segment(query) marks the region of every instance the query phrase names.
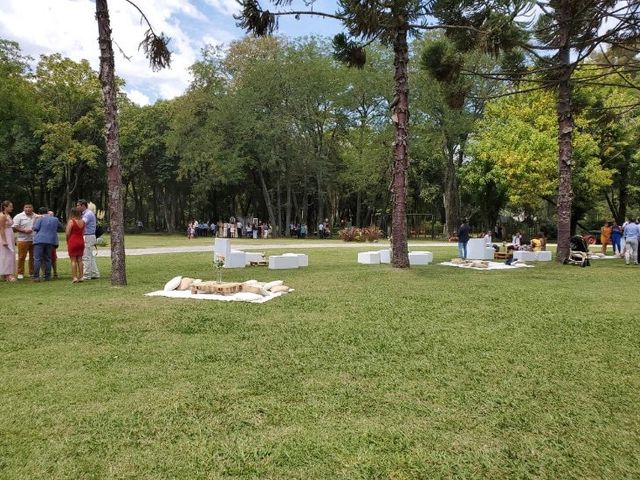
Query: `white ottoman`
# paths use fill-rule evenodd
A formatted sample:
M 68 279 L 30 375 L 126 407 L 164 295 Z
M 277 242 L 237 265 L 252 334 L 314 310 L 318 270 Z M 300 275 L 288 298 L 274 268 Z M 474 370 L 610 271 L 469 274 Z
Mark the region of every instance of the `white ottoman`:
M 251 263 L 252 262 L 257 263 L 265 261 L 264 254 L 265 253 L 249 252 L 245 252 L 245 255 L 246 265 L 250 265 Z
M 293 269 L 299 267 L 299 262 L 297 256 L 274 255 L 270 255 L 269 258 L 269 269 Z
M 478 239 L 470 239 L 467 244 L 467 259 L 493 260 L 495 251 L 492 247 L 487 245 L 483 238 Z
M 384 249 L 386 250 L 382 250 L 378 251 L 378 252 L 380 256 L 380 263 L 389 264 L 391 259 L 391 250 L 389 249 Z
M 231 251 L 231 244 L 229 239 L 223 238 L 216 238 L 214 242 L 214 255 L 221 255 L 227 257 Z
M 367 252 L 358 252 L 358 263 L 363 264 L 380 264 L 380 256 L 379 252 L 375 251 L 371 251 Z
M 410 265 L 427 265 L 433 262 L 433 257 L 432 252 L 426 251 L 416 251 L 414 252 L 409 252 L 409 261 Z
M 536 260 L 539 261 L 551 261 L 552 259 L 552 252 L 550 251 L 539 251 L 541 252 L 536 252 Z
M 525 261 L 537 261 L 536 252 L 518 250 L 520 251 L 514 251 L 513 256 L 514 260 Z
M 286 253 L 282 256 L 287 256 L 296 257 L 298 261 L 298 266 L 301 267 L 307 267 L 308 265 L 308 255 L 304 254 L 294 253 Z
M 231 250 L 227 256 L 225 257 L 224 268 L 244 268 L 246 265 L 246 255 L 244 251 Z

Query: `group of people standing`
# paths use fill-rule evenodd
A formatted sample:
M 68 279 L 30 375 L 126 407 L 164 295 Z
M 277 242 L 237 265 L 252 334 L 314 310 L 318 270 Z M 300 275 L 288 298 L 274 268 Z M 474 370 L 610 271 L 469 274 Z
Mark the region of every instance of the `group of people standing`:
M 271 226 L 267 223 L 256 223 L 250 222 L 245 225 L 240 221 L 221 222 L 223 221 L 213 222 L 199 222 L 193 219 L 187 226 L 187 238 L 192 239 L 198 237 L 242 238 L 255 239 L 267 239 L 271 234 Z
M 636 218 L 635 220 L 627 220 L 621 227 L 615 222 L 606 222 L 600 231 L 600 239 L 602 246 L 602 253 L 606 255 L 607 246 L 612 243 L 613 252 L 615 256 L 624 257 L 627 265 L 631 263 L 638 264 L 638 245 L 640 237 L 640 219 Z
M 25 266 L 28 257 L 28 275 L 33 282 L 38 282 L 42 279 L 48 282 L 52 277 L 57 278 L 57 263 L 58 231 L 64 227 L 59 219 L 46 207 L 40 207 L 36 215 L 32 203 L 25 203 L 21 213 L 12 218 L 13 206 L 12 201 L 6 200 L 1 203 L 0 222 L 0 276 L 6 281 L 16 281 L 24 278 Z M 93 251 L 96 241 L 96 232 L 97 220 L 95 214 L 95 206 L 91 209 L 88 201 L 81 198 L 71 210 L 65 229 L 67 244 L 67 251 L 71 262 L 72 282 L 76 283 L 100 277 Z

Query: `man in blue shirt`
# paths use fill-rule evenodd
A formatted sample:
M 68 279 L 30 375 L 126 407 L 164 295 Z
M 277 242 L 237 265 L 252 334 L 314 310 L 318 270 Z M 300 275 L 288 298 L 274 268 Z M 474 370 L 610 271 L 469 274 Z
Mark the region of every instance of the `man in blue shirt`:
M 625 262 L 628 266 L 631 260 L 636 265 L 638 265 L 638 243 L 640 236 L 640 230 L 639 221 L 636 217 L 635 222 L 631 221 L 624 226 L 625 250 Z
M 48 207 L 41 207 L 39 210 L 39 215 L 34 222 L 33 229 L 35 233 L 33 238 L 34 258 L 34 269 L 32 275 L 32 281 L 37 282 L 40 280 L 40 275 L 41 265 L 44 263 L 45 270 L 44 275 L 44 280 L 49 281 L 51 277 L 52 261 L 52 251 L 54 247 L 58 245 L 57 230 L 63 226 L 57 217 L 48 214 Z
M 85 247 L 83 255 L 84 275 L 83 280 L 95 279 L 100 278 L 100 275 L 93 252 L 94 247 L 96 244 L 96 217 L 94 212 L 88 208 L 88 201 L 84 199 L 81 199 L 77 201 L 76 207 L 82 212 L 82 219 L 85 223 L 84 232 L 84 241 Z

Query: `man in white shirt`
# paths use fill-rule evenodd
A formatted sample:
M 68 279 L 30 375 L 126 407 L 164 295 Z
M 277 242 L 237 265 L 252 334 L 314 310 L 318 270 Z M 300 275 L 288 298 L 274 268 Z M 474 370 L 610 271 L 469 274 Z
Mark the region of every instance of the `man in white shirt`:
M 13 220 L 13 228 L 17 235 L 18 262 L 17 265 L 17 279 L 24 279 L 24 269 L 27 252 L 29 255 L 29 276 L 33 276 L 34 261 L 33 238 L 33 226 L 36 216 L 33 210 L 33 205 L 27 202 L 23 208 L 23 212 L 15 216 Z
M 85 223 L 84 228 L 84 237 L 85 249 L 83 255 L 83 259 L 84 273 L 83 280 L 98 279 L 100 275 L 95 258 L 93 254 L 93 249 L 96 244 L 96 236 L 95 236 L 97 221 L 95 213 L 89 208 L 89 202 L 83 198 L 77 201 L 76 207 L 82 212 L 82 219 Z

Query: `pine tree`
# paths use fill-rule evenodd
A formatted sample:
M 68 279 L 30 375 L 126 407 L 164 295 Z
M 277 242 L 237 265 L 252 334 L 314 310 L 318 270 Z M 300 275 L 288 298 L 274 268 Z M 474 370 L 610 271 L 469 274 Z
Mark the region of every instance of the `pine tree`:
M 100 70 L 99 77 L 103 91 L 106 130 L 105 131 L 108 201 L 111 242 L 111 283 L 115 286 L 126 286 L 126 272 L 124 234 L 124 213 L 122 179 L 122 169 L 119 144 L 119 138 L 117 104 L 117 95 L 118 89 L 115 80 L 115 66 L 110 24 L 109 12 L 107 0 L 96 0 L 96 17 L 98 25 L 100 54 Z M 141 44 L 153 70 L 168 67 L 170 63 L 170 53 L 167 46 L 169 40 L 163 35 L 156 35 L 145 16 L 135 4 L 127 0 L 132 5 L 140 12 L 149 27 Z

